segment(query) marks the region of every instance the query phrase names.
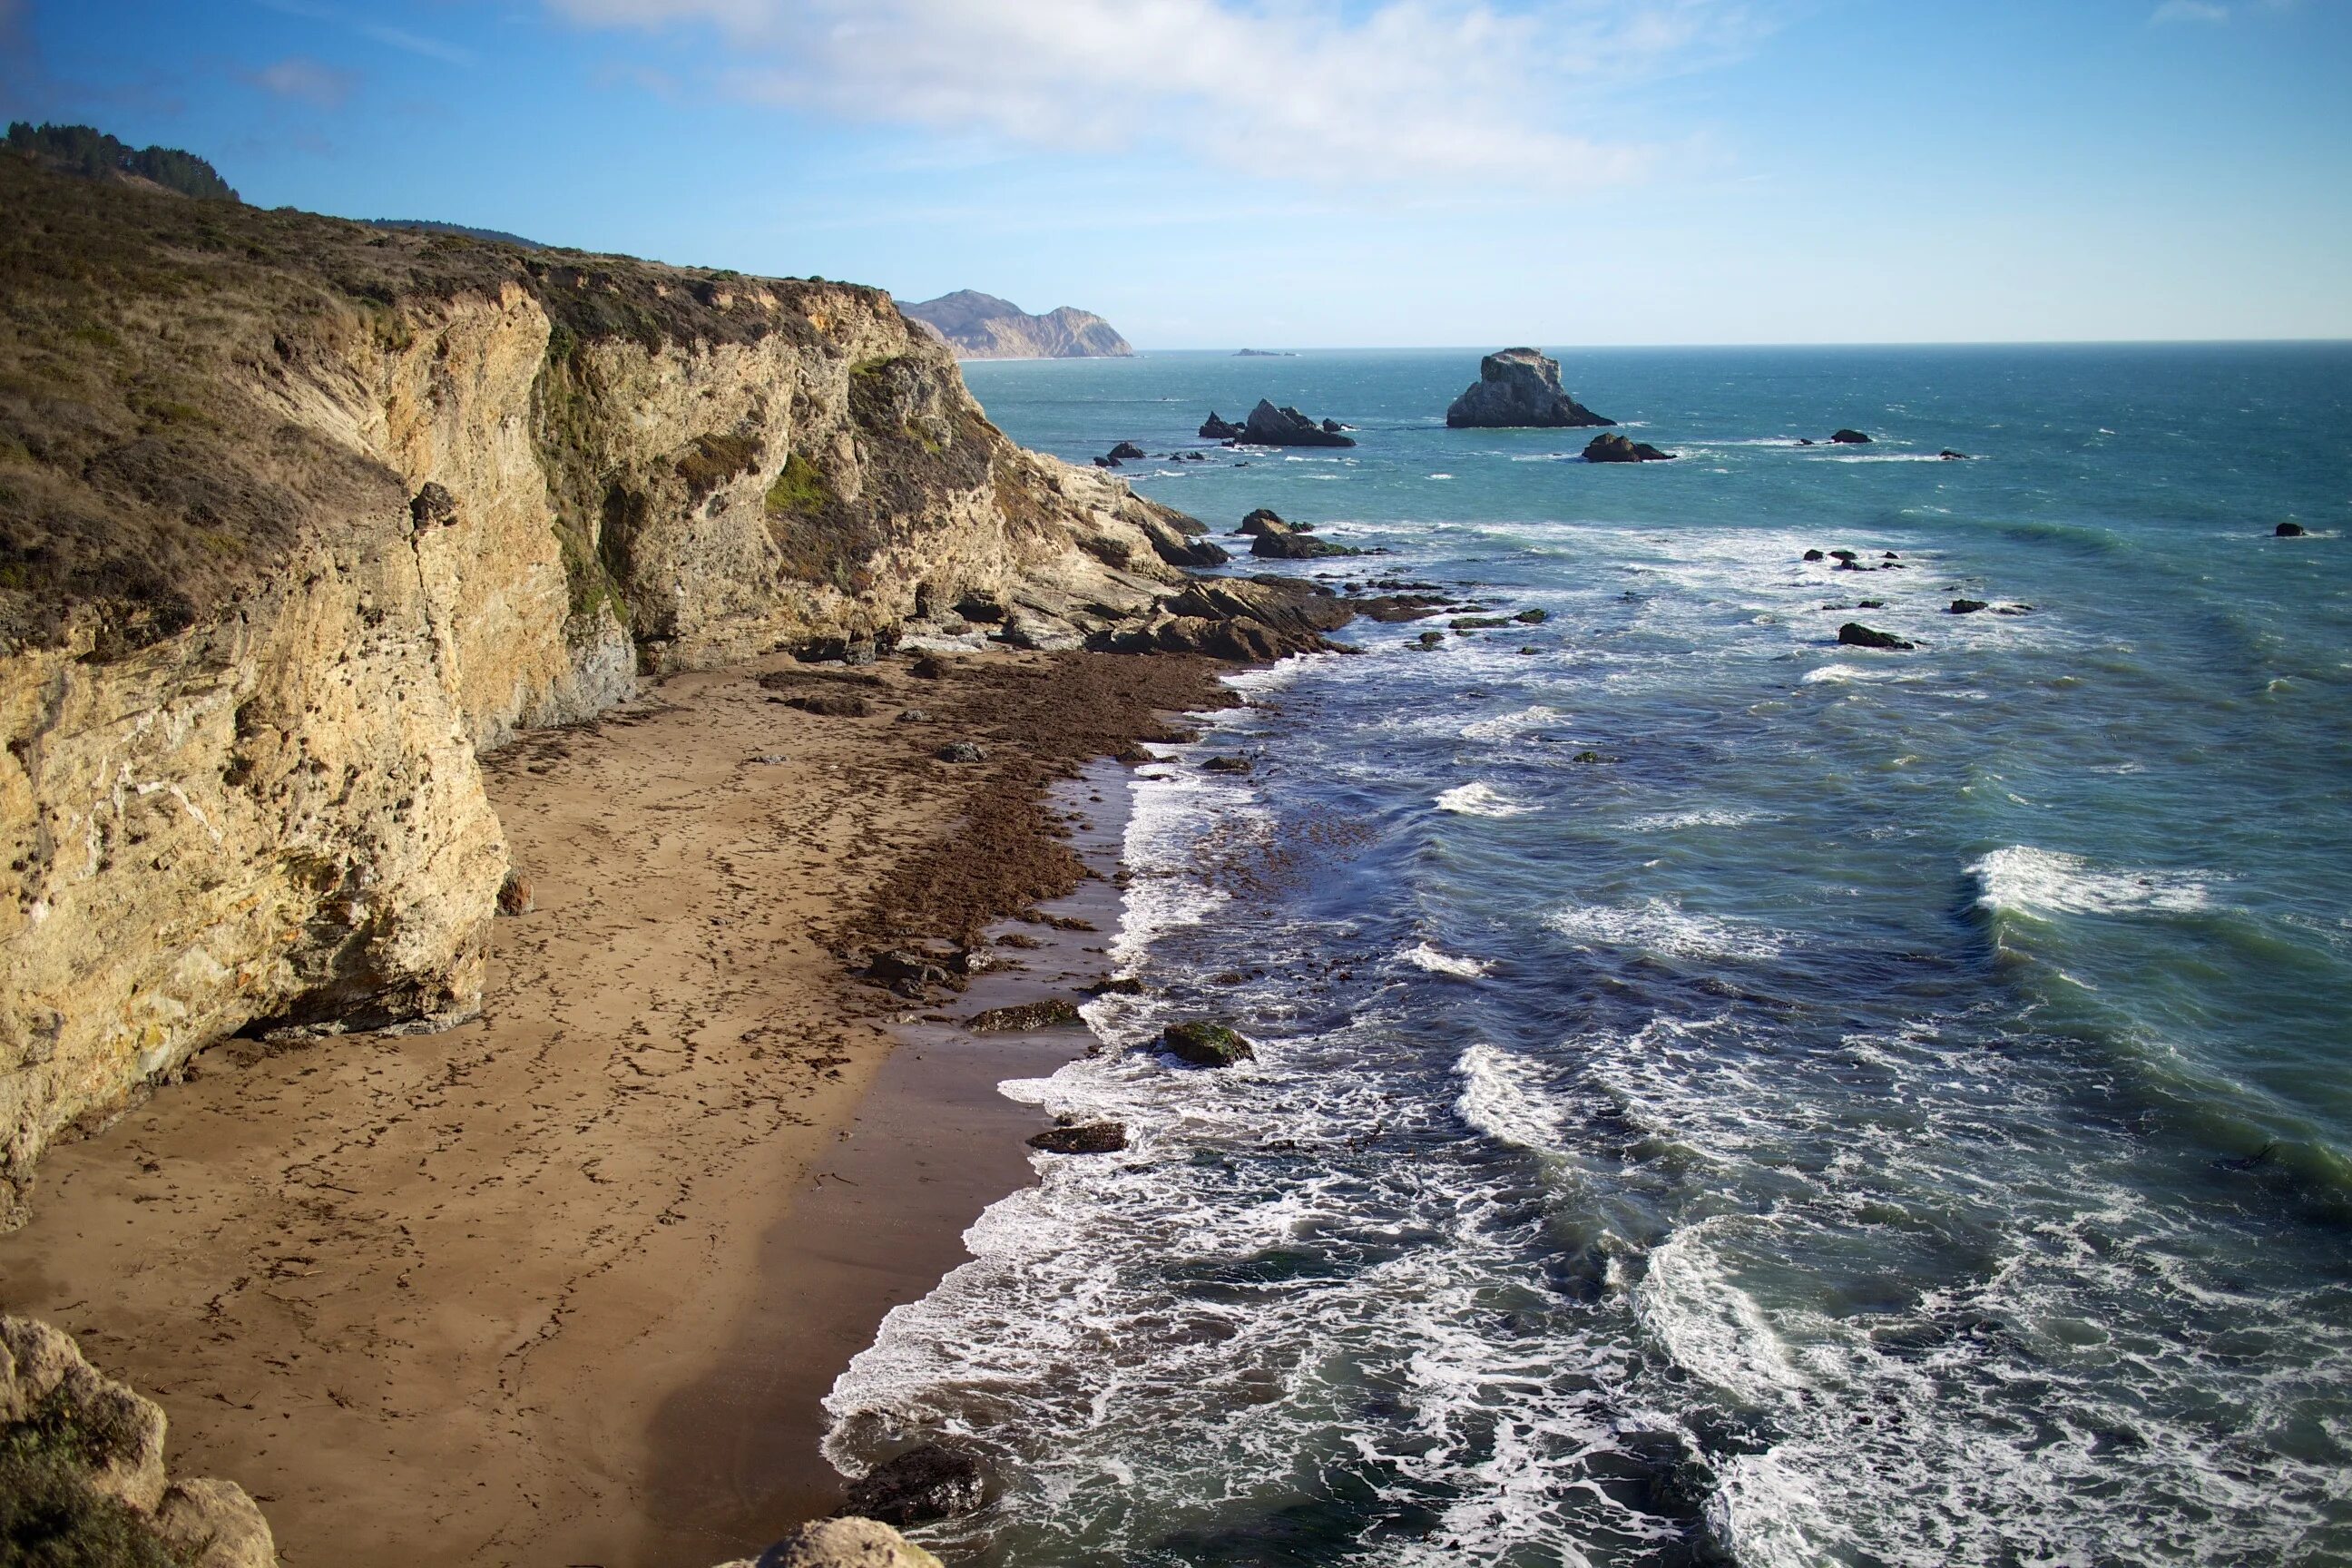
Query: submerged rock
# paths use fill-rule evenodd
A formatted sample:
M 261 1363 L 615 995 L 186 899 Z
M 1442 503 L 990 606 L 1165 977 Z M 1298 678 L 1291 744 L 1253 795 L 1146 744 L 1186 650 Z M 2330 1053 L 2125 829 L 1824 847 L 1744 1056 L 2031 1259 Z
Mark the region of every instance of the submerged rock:
M 1892 634 L 1874 629 L 1854 622 L 1847 622 L 1839 628 L 1838 640 L 1841 645 L 1867 648 L 1885 650 L 1912 650 L 1915 645 Z
M 1970 455 L 1949 448 L 1945 448 L 1940 451 L 1938 455 L 1942 460 L 1970 460 Z
M 1510 348 L 1484 357 L 1479 380 L 1454 400 L 1446 412 L 1446 425 L 1455 428 L 1571 427 L 1612 426 L 1616 422 L 1584 407 L 1561 387 L 1558 363 L 1531 348 Z
M 1170 1025 L 1160 1037 L 1160 1049 L 1192 1065 L 1206 1068 L 1224 1068 L 1255 1057 L 1251 1043 L 1231 1028 L 1219 1024 L 1198 1020 Z
M 1637 443 L 1622 435 L 1608 434 L 1593 437 L 1582 454 L 1587 463 L 1628 463 L 1673 460 L 1675 456 L 1647 443 Z
M 1334 429 L 1328 429 L 1293 406 L 1277 407 L 1263 398 L 1251 413 L 1238 438 L 1250 444 L 1332 447 L 1355 447 L 1354 439 Z
M 848 1512 L 893 1525 L 913 1524 L 971 1513 L 985 1501 L 985 1474 L 975 1454 L 961 1445 L 935 1441 L 920 1445 L 877 1466 L 847 1485 Z

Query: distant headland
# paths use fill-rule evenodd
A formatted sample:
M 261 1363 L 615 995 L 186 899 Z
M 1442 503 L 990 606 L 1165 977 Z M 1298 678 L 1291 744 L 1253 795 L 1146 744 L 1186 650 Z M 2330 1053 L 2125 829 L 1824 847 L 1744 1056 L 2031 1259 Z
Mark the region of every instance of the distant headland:
M 899 306 L 902 313 L 950 346 L 960 359 L 1118 357 L 1132 355 L 1132 346 L 1099 315 L 1065 306 L 1042 315 L 1030 315 L 1008 300 L 971 290 L 961 290 L 929 300 Z

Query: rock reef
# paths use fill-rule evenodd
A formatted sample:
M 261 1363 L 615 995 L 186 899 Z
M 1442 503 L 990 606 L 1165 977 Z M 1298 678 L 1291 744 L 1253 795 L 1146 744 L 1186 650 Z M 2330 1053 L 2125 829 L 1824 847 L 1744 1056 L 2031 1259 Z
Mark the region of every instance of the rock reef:
M 1254 445 L 1350 447 L 1357 444 L 1336 421 L 1327 418 L 1319 423 L 1292 406 L 1276 407 L 1268 400 L 1261 399 L 1233 439 Z M 1207 437 L 1211 426 L 1205 423 L 1201 432 Z M 1212 413 L 1211 422 L 1223 425 Z
M 1519 347 L 1487 354 L 1481 362 L 1480 379 L 1454 400 L 1446 412 L 1446 425 L 1456 428 L 1559 427 L 1607 426 L 1617 423 L 1580 405 L 1561 387 L 1559 363 L 1532 348 Z

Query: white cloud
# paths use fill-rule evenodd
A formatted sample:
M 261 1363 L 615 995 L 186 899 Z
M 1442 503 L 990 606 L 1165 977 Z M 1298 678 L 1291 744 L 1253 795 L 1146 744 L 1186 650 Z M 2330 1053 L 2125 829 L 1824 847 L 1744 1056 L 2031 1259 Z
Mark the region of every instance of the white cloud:
M 710 26 L 730 49 L 719 79 L 737 95 L 864 120 L 992 135 L 1035 146 L 1087 151 L 1156 145 L 1263 175 L 1370 181 L 1443 179 L 1549 187 L 1619 184 L 1639 177 L 1662 157 L 1659 144 L 1583 132 L 1616 89 L 1716 63 L 1736 53 L 1763 30 L 1740 0 L 1552 0 L 1511 11 L 1483 0 L 1388 0 L 1351 16 L 1329 0 L 545 0 L 560 15 L 586 26 Z
M 277 96 L 297 100 L 325 109 L 337 108 L 348 99 L 355 79 L 351 73 L 332 68 L 315 60 L 299 56 L 284 58 L 252 74 L 249 80 Z
M 2231 14 L 2227 5 L 2210 3 L 2206 0 L 2162 0 L 2150 17 L 2151 24 L 2165 24 L 2181 22 L 2226 23 Z

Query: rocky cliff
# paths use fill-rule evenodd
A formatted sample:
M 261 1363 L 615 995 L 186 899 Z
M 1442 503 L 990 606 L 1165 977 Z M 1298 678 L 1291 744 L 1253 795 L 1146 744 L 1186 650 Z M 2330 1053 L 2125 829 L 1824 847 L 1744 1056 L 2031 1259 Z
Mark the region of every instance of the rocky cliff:
M 116 1114 L 214 1039 L 239 1031 L 438 1026 L 478 1005 L 484 936 L 509 860 L 475 758 L 520 728 L 581 720 L 631 691 L 635 679 L 780 649 L 833 650 L 983 605 L 1003 636 L 1063 647 L 1161 615 L 1189 520 L 1136 498 L 1117 479 L 1021 451 L 983 419 L 944 351 L 878 291 L 494 245 L 70 182 L 4 159 L 0 167 L 0 1226 L 19 1205 L 47 1141 Z
M 932 300 L 903 306 L 904 313 L 950 346 L 960 358 L 1022 358 L 1123 357 L 1134 353 L 1128 342 L 1099 316 L 1066 306 L 1041 315 L 1030 315 L 1010 301 L 971 290 L 961 290 Z

